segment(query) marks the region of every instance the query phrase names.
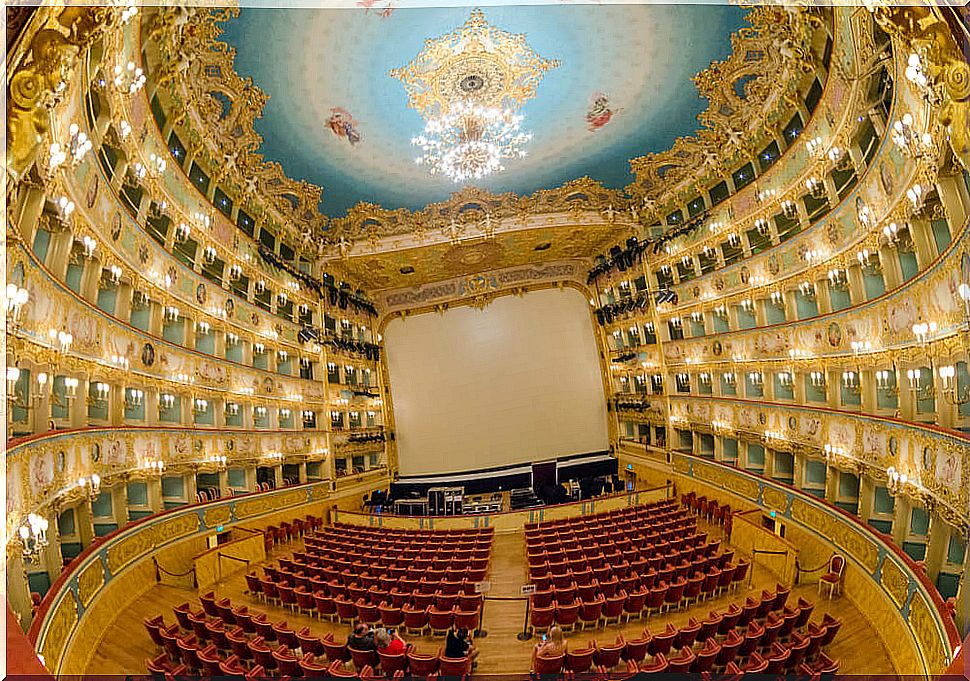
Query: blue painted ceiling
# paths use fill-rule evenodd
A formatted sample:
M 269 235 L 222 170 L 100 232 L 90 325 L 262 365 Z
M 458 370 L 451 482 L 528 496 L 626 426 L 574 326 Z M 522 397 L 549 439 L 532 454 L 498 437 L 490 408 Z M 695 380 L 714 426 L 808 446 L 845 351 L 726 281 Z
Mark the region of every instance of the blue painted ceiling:
M 418 209 L 430 202 L 443 200 L 460 187 L 445 177 L 432 177 L 414 163 L 415 151 L 409 140 L 423 129 L 424 120 L 408 106 L 404 85 L 388 72 L 409 63 L 423 49 L 424 41 L 453 31 L 467 20 L 471 7 L 381 9 L 392 5 L 373 1 L 371 9 L 241 9 L 238 17 L 225 23 L 221 39 L 236 50 L 235 71 L 251 78 L 270 98 L 255 129 L 265 139 L 260 151 L 267 160 L 278 161 L 289 176 L 323 186 L 323 211 L 337 218 L 361 200 L 388 208 Z M 485 20 L 503 30 L 525 34 L 527 44 L 545 59 L 558 59 L 561 65 L 545 73 L 534 98 L 523 106 L 524 128 L 534 133 L 527 158 L 507 161 L 506 170 L 476 183 L 489 191 L 527 194 L 587 175 L 609 187 L 622 188 L 632 181 L 628 159 L 669 148 L 678 136 L 691 136 L 698 127 L 696 116 L 706 107 L 690 77 L 731 53 L 730 35 L 745 25 L 743 8 L 715 5 L 592 5 L 485 6 Z M 598 128 L 587 119 L 597 95 L 605 96 L 606 105 L 599 108 Z

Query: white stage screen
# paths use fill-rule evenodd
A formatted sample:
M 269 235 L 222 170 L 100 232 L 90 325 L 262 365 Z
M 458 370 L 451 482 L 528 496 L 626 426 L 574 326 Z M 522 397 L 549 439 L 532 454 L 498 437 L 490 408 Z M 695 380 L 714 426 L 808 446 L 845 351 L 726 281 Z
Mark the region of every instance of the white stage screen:
M 463 305 L 440 314 L 430 313 L 391 321 L 384 331 L 401 475 L 408 476 L 458 472 L 545 460 L 565 455 L 607 450 L 608 442 L 605 401 L 596 344 L 587 301 L 574 289 L 533 291 L 521 297 L 502 296 L 481 310 Z

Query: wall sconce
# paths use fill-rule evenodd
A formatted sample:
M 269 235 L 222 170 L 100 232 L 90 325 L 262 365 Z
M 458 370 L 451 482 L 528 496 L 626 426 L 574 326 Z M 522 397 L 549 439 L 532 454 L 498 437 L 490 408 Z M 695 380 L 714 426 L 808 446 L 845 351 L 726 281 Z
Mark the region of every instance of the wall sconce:
M 840 458 L 847 456 L 848 452 L 844 447 L 834 445 L 827 443 L 824 447 L 825 458 L 828 463 L 833 464 L 837 463 Z
M 92 385 L 93 395 L 89 394 L 87 403 L 92 406 L 104 406 L 107 401 L 108 396 L 110 392 L 110 385 L 103 382 L 97 382 Z
M 257 295 L 261 295 L 265 290 L 266 286 L 264 280 L 260 279 L 254 283 L 254 291 Z
M 207 246 L 202 253 L 202 260 L 204 265 L 210 265 L 215 262 L 217 255 L 216 249 L 212 246 Z
M 698 376 L 700 383 L 706 386 L 710 386 L 712 381 L 710 373 L 706 372 L 701 372 Z
M 235 281 L 240 279 L 242 275 L 242 267 L 237 264 L 233 264 L 228 271 L 228 275 L 230 280 Z
M 90 478 L 82 477 L 78 479 L 78 486 L 81 488 L 82 492 L 86 492 L 89 499 L 93 501 L 99 497 L 101 492 L 100 491 L 101 478 L 97 473 L 93 473 Z
M 277 303 L 279 307 L 286 306 L 288 301 L 288 297 L 285 291 L 281 291 L 277 296 Z
M 305 303 L 300 305 L 298 309 L 299 313 L 301 316 L 305 316 L 309 314 L 310 312 L 310 307 L 306 304 Z
M 236 345 L 239 341 L 239 336 L 232 332 L 227 332 L 225 338 L 227 345 Z
M 260 419 L 265 417 L 267 413 L 266 407 L 262 406 L 256 406 L 253 410 L 254 417 Z
M 722 375 L 722 379 L 725 384 L 731 386 L 736 386 L 736 375 L 732 372 L 723 372 Z
M 65 394 L 66 399 L 70 400 L 75 398 L 79 382 L 78 378 L 72 377 L 68 377 L 64 378 Z
M 200 211 L 195 211 L 192 216 L 192 219 L 199 228 L 209 229 L 211 226 L 211 217 L 207 214 Z
M 867 341 L 852 341 L 850 345 L 853 354 L 858 355 L 871 352 L 873 347 L 871 341 L 865 340 Z
M 686 269 L 693 269 L 693 263 L 691 257 L 688 255 L 684 255 L 681 259 L 682 266 Z
M 141 68 L 136 66 L 133 61 L 129 61 L 124 68 L 119 64 L 114 67 L 112 84 L 119 90 L 130 95 L 134 94 L 143 87 L 146 81 L 146 77 Z
M 740 301 L 740 307 L 746 312 L 751 312 L 754 306 L 753 301 L 749 299 L 744 299 Z
M 227 463 L 227 457 L 224 455 L 209 455 L 202 460 L 202 463 L 215 465 L 218 468 L 224 468 Z
M 286 363 L 288 360 L 288 351 L 280 349 L 277 353 L 277 357 L 278 363 Z
M 291 410 L 287 408 L 283 408 L 279 410 L 279 418 L 282 420 L 288 420 L 291 415 Z
M 922 385 L 923 374 L 922 370 L 920 368 L 907 370 L 907 377 L 909 384 L 909 388 L 915 400 L 924 400 L 932 398 L 935 394 L 935 386 L 931 383 L 928 385 Z M 929 376 L 932 378 L 932 369 Z
M 748 379 L 752 386 L 759 386 L 763 385 L 763 376 L 762 372 L 758 371 L 753 371 L 748 373 Z
M 893 467 L 889 467 L 886 472 L 887 474 L 887 490 L 892 496 L 896 496 L 904 491 L 909 482 L 909 478 L 906 474 L 899 471 Z
M 914 213 L 918 213 L 924 208 L 927 193 L 924 187 L 917 183 L 907 190 L 906 194 L 911 204 L 912 210 Z
M 732 433 L 733 429 L 730 423 L 716 419 L 713 419 L 711 423 L 714 433 L 720 435 Z
M 180 317 L 180 311 L 177 307 L 173 306 L 165 306 L 162 311 L 164 321 L 171 323 L 177 323 Z
M 859 380 L 859 375 L 854 371 L 844 371 L 842 374 L 842 385 L 844 390 L 854 394 L 861 394 L 861 386 Z
M 824 388 L 826 385 L 826 378 L 824 372 L 816 371 L 812 371 L 809 376 L 812 386 L 818 388 Z
M 727 240 L 730 246 L 736 248 L 740 246 L 741 240 L 738 234 L 733 232 L 728 235 Z
M 186 223 L 182 222 L 176 228 L 174 234 L 174 239 L 176 243 L 183 243 L 188 240 L 191 234 L 191 228 Z
M 209 405 L 208 401 L 200 398 L 193 399 L 193 410 L 196 415 L 200 415 L 204 414 L 208 411 Z
M 7 399 L 10 401 L 17 401 L 16 389 L 16 385 L 19 379 L 21 371 L 18 367 L 12 366 L 8 366 L 6 370 L 7 390 Z
M 816 292 L 814 283 L 808 281 L 804 281 L 799 284 L 798 289 L 802 296 L 806 298 L 815 298 Z
M 187 373 L 176 373 L 173 378 L 178 381 L 182 383 L 191 384 L 189 383 L 194 383 L 194 378 L 190 377 Z
M 671 317 L 669 320 L 670 325 L 674 328 L 678 329 L 682 327 L 682 320 L 678 317 Z
M 923 323 L 917 323 L 912 326 L 912 331 L 918 344 L 922 346 L 926 344 L 929 335 L 937 333 L 938 326 L 936 322 Z
M 786 387 L 792 387 L 793 383 L 793 377 L 792 373 L 787 371 L 777 373 L 779 385 Z
M 161 475 L 165 468 L 165 463 L 161 460 L 148 460 L 143 463 L 143 467 L 150 475 Z
M 893 385 L 894 381 L 895 373 L 888 370 L 880 370 L 875 372 L 876 389 L 891 394 L 898 394 L 898 387 Z
M 302 413 L 303 423 L 309 423 L 315 421 L 315 412 L 308 410 L 304 410 Z
M 25 523 L 19 528 L 18 533 L 23 559 L 32 564 L 39 564 L 42 552 L 49 544 L 47 533 L 49 520 L 30 512 Z
M 97 247 L 97 241 L 89 235 L 84 235 L 81 240 L 83 255 L 87 258 L 92 258 Z
M 798 215 L 798 208 L 796 203 L 787 199 L 782 201 L 780 205 L 783 215 L 787 218 L 791 220 L 795 219 Z
M 908 81 L 914 85 L 919 93 L 927 103 L 935 107 L 940 103 L 941 98 L 940 94 L 937 90 L 935 84 L 929 77 L 919 54 L 915 53 L 911 53 L 908 59 L 908 63 L 904 73 Z
M 280 452 L 268 452 L 263 455 L 263 458 L 269 459 L 277 462 L 282 461 L 284 455 Z
M 198 321 L 195 326 L 197 333 L 201 335 L 208 335 L 211 329 L 209 323 L 205 321 Z
M 653 335 L 655 335 L 655 328 L 653 322 L 648 322 L 644 324 L 644 328 L 648 334 Z
M 689 390 L 689 374 L 685 373 L 676 373 L 676 379 L 679 389 Z
M 10 331 L 16 331 L 20 326 L 22 312 L 29 299 L 29 292 L 24 288 L 13 283 L 6 285 L 5 294 L 5 304 L 7 325 L 11 327 Z
M 254 354 L 262 354 L 265 352 L 265 348 L 264 344 L 258 342 L 253 344 L 253 350 Z
M 764 189 L 756 192 L 755 197 L 757 204 L 763 204 L 769 202 L 775 197 L 777 193 L 775 189 Z
M 770 232 L 770 224 L 768 220 L 764 218 L 759 218 L 754 222 L 754 226 L 758 233 L 765 237 L 769 236 Z
M 169 410 L 173 408 L 175 404 L 175 396 L 169 393 L 162 393 L 159 397 L 159 406 L 161 410 Z
M 783 304 L 783 294 L 779 291 L 773 291 L 770 295 L 770 300 L 773 305 L 777 306 Z
M 135 409 L 140 407 L 143 405 L 144 393 L 141 389 L 128 388 L 126 392 L 125 404 L 128 409 Z
M 970 385 L 965 385 L 963 391 L 957 394 L 956 368 L 952 365 L 947 365 L 939 368 L 938 372 L 942 382 L 942 391 L 945 398 L 950 404 L 959 406 L 970 401 Z
M 69 350 L 73 341 L 73 335 L 63 330 L 59 331 L 52 328 L 48 332 L 48 336 L 52 347 L 59 348 L 60 352 L 66 354 Z
M 825 258 L 822 252 L 816 249 L 808 249 L 803 253 L 803 257 L 807 264 L 811 264 L 817 262 L 819 262 Z
M 232 402 L 227 402 L 225 409 L 227 415 L 234 416 L 238 414 L 239 410 L 239 404 Z
M 838 146 L 834 146 L 828 150 L 827 156 L 829 161 L 834 169 L 843 170 L 850 166 L 851 158 L 847 151 Z
M 845 270 L 839 269 L 830 269 L 827 276 L 831 286 L 838 288 L 840 288 L 847 282 L 847 278 Z
M 816 136 L 806 142 L 806 149 L 811 158 L 816 159 L 816 160 L 822 157 L 824 153 L 824 142 L 820 136 Z
M 807 179 L 805 185 L 807 190 L 812 197 L 816 199 L 822 199 L 826 194 L 826 190 L 822 181 L 813 176 Z

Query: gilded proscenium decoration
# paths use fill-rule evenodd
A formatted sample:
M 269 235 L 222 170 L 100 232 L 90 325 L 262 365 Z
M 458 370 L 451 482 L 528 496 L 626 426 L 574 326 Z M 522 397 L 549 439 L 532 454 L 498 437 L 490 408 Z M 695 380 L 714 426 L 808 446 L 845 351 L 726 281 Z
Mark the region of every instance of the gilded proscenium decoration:
M 402 81 L 408 94 L 410 106 L 426 118 L 447 111 L 453 102 L 467 99 L 486 106 L 520 106 L 527 100 L 533 98 L 544 72 L 559 65 L 558 60 L 543 59 L 526 44 L 524 35 L 512 34 L 487 24 L 482 10 L 475 8 L 463 26 L 439 38 L 426 40 L 424 48 L 411 63 L 401 68 L 391 70 L 390 75 Z

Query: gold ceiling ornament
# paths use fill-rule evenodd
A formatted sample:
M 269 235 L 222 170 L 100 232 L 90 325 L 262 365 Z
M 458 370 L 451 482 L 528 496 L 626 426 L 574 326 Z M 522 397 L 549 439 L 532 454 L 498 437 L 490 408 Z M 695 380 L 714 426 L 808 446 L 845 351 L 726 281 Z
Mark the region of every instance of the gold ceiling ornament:
M 763 5 L 753 7 L 747 16 L 751 27 L 744 27 L 731 36 L 732 53 L 725 61 L 716 62 L 693 78 L 701 97 L 708 101 L 708 107 L 697 117 L 703 126 L 694 137 L 679 137 L 670 150 L 630 159 L 630 168 L 637 179 L 625 189 L 642 204 L 651 215 L 678 197 L 689 198 L 685 192 L 695 190 L 694 186 L 723 177 L 727 168 L 734 167 L 751 158 L 772 139 L 772 130 L 784 125 L 791 110 L 786 101 L 793 96 L 796 84 L 803 74 L 815 68 L 810 47 L 813 36 L 823 24 L 813 8 L 797 8 Z M 836 23 L 849 17 L 836 11 Z
M 427 39 L 423 50 L 407 66 L 389 71 L 391 76 L 400 80 L 408 93 L 409 105 L 425 118 L 447 112 L 455 101 L 469 100 L 487 107 L 519 107 L 534 96 L 545 72 L 560 65 L 559 60 L 542 58 L 526 44 L 524 35 L 509 33 L 488 24 L 482 11 L 476 7 L 462 27 L 435 39 Z

